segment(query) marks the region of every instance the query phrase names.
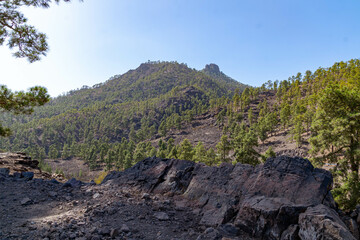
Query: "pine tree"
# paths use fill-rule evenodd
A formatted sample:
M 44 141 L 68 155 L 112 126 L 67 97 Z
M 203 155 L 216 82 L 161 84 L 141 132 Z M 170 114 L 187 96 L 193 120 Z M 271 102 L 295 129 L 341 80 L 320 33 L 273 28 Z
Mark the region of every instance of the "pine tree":
M 257 141 L 257 137 L 254 131 L 250 129 L 250 130 L 246 131 L 243 127 L 234 141 L 235 154 L 234 152 L 235 160 L 236 162 L 246 164 L 256 165 L 260 163 L 259 159 L 260 155 L 254 148 L 258 145 Z
M 276 154 L 273 150 L 272 146 L 270 146 L 266 151 L 263 156 L 262 155 L 263 161 L 264 161 L 269 158 L 272 157 L 276 157 Z
M 132 162 L 132 157 L 130 153 L 131 152 L 126 151 L 125 158 L 125 164 L 124 168 L 126 169 L 131 167 L 133 165 Z
M 192 160 L 196 162 L 201 162 L 205 163 L 206 161 L 206 151 L 204 146 L 202 142 L 200 141 L 199 141 L 194 150 L 193 160 L 192 158 Z
M 288 125 L 290 121 L 291 112 L 290 107 L 290 106 L 287 102 L 281 105 L 280 115 L 280 119 L 281 123 L 284 128 L 285 129 Z
M 62 153 L 61 156 L 62 159 L 66 159 L 70 158 L 70 149 L 68 145 L 68 144 L 65 143 L 63 147 Z
M 116 155 L 115 151 L 111 150 L 110 150 L 107 155 L 108 156 L 104 158 L 104 162 L 106 163 L 106 171 L 110 171 L 113 167 L 113 163 L 115 162 L 115 155 Z
M 221 162 L 227 162 L 230 160 L 226 157 L 228 157 L 229 152 L 231 149 L 231 145 L 227 135 L 222 135 L 222 136 L 219 143 L 216 145 L 217 153 L 219 154 L 219 158 Z
M 193 147 L 189 140 L 188 139 L 184 139 L 182 143 L 180 144 L 179 151 L 179 158 L 185 160 L 192 160 L 193 156 Z
M 312 153 L 317 157 L 319 153 L 323 156 L 314 158 L 320 163 L 331 162 L 336 163 L 335 173 L 337 178 L 340 178 L 333 192 L 335 198 L 342 207 L 349 209 L 354 207 L 360 199 L 359 167 L 360 161 L 360 88 L 356 86 L 348 86 L 335 84 L 326 88 L 320 100 L 315 120 L 312 126 L 312 136 L 310 140 L 312 148 Z M 338 185 L 340 181 L 344 184 L 342 186 Z
M 249 125 L 251 126 L 252 125 L 254 121 L 254 117 L 252 108 L 250 107 L 248 111 L 248 117 Z
M 206 153 L 206 161 L 205 163 L 210 166 L 211 166 L 215 165 L 219 163 L 217 160 L 216 154 L 213 148 L 210 148 Z
M 52 159 L 57 159 L 59 155 L 59 153 L 57 149 L 56 145 L 51 145 L 49 149 L 48 157 Z
M 18 49 L 13 55 L 20 58 L 26 57 L 29 62 L 34 62 L 40 60 L 40 55 L 45 55 L 48 50 L 48 45 L 46 41 L 46 35 L 37 31 L 34 27 L 27 24 L 27 18 L 17 9 L 25 7 L 40 7 L 47 8 L 50 6 L 51 0 L 34 0 L 28 1 L 10 0 L 5 1 L 0 1 L 0 46 L 9 37 L 8 43 L 9 49 L 18 48 Z M 60 2 L 60 0 L 55 0 L 56 3 Z M 64 0 L 65 2 L 69 2 L 71 0 Z
M 10 112 L 14 114 L 30 114 L 34 111 L 34 107 L 43 105 L 49 101 L 50 97 L 47 93 L 47 89 L 40 87 L 33 87 L 27 92 L 20 91 L 18 92 L 13 92 L 3 85 L 0 85 L 0 109 L 3 111 Z M 0 122 L 0 136 L 10 136 L 11 132 L 9 128 L 5 127 L 4 128 Z M 1 16 L 2 8 L 4 3 L 0 3 L 0 19 L 5 16 Z M 1 44 L 1 24 L 0 20 L 0 42 Z

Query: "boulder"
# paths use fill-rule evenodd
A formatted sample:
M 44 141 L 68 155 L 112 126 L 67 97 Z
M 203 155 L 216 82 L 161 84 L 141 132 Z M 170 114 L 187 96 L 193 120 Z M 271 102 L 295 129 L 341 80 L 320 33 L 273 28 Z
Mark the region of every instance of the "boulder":
M 28 205 L 32 203 L 33 202 L 30 198 L 26 197 L 24 198 L 20 201 L 21 205 Z
M 7 168 L 0 168 L 0 175 L 5 176 L 3 177 L 8 177 L 9 175 L 10 170 Z
M 204 233 L 199 236 L 198 237 L 196 240 L 219 240 L 223 237 L 222 236 L 217 229 L 215 229 L 211 227 L 209 228 L 207 228 L 204 232 Z
M 300 230 L 299 231 L 299 235 L 303 240 L 324 239 L 330 239 L 339 240 L 343 239 L 350 240 L 354 240 L 356 239 L 342 221 L 336 211 L 324 205 L 320 204 L 314 207 L 309 207 L 304 213 L 300 214 L 299 221 Z
M 69 187 L 73 188 L 77 188 L 83 185 L 84 183 L 81 181 L 74 178 L 73 178 L 69 180 L 65 183 L 64 183 L 62 187 L 65 188 Z
M 162 221 L 166 221 L 170 219 L 167 213 L 163 212 L 158 212 L 154 214 L 154 217 L 159 220 Z
M 34 177 L 34 172 L 22 172 L 21 175 L 21 177 L 28 181 L 33 179 Z

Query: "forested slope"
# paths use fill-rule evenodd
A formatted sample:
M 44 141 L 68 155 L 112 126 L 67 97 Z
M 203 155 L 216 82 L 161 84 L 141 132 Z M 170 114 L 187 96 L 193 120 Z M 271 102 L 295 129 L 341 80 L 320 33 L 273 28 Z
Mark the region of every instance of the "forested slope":
M 241 95 L 236 93 L 219 115 L 224 123 L 224 134 L 222 138 L 223 142 L 220 149 L 226 153 L 233 151 L 232 159 L 237 162 L 257 164 L 263 160 L 257 150 L 258 146 L 265 143 L 269 138 L 281 132 L 288 132 L 290 137 L 296 144 L 294 151 L 303 147 L 308 150 L 307 154 L 318 167 L 331 163 L 333 173 L 336 179 L 333 193 L 340 204 L 344 207 L 353 208 L 359 200 L 360 131 L 360 62 L 357 58 L 346 62 L 339 62 L 328 68 L 319 68 L 315 72 L 307 71 L 303 77 L 300 73 L 282 81 L 269 81 L 259 88 L 251 91 L 245 90 Z M 271 144 L 264 157 L 275 156 Z
M 168 129 L 174 127 L 180 128 L 181 122 L 192 120 L 193 116 L 206 112 L 219 98 L 231 97 L 236 88 L 241 92 L 245 86 L 231 79 L 218 80 L 202 72 L 190 68 L 185 64 L 180 64 L 176 62 L 149 62 L 140 65 L 137 69 L 112 77 L 107 82 L 88 87 L 83 87 L 56 98 L 42 108 L 37 108 L 33 115 L 25 117 L 6 114 L 1 116 L 1 121 L 12 129 L 13 135 L 9 138 L 0 140 L 0 148 L 4 150 L 17 151 L 24 151 L 39 159 L 61 157 L 65 159 L 73 156 L 77 156 L 85 159 L 95 166 L 97 160 L 104 161 L 104 157 L 116 159 L 122 158 L 122 163 L 117 164 L 118 167 L 123 167 L 126 155 L 129 167 L 131 164 L 136 143 L 152 138 L 157 135 L 165 135 Z M 121 144 L 127 152 L 118 150 Z M 148 146 L 148 151 L 143 152 L 149 152 L 154 149 Z M 125 142 L 130 146 L 124 147 Z
M 87 162 L 91 168 L 104 165 L 107 170 L 127 168 L 148 156 L 154 156 L 192 160 L 212 165 L 223 162 L 244 163 L 255 165 L 264 161 L 267 157 L 283 154 L 300 155 L 308 157 L 319 166 L 330 163 L 335 179 L 335 189 L 333 193 L 338 202 L 345 208 L 354 207 L 359 200 L 360 126 L 360 60 L 354 59 L 347 62 L 339 62 L 328 68 L 320 68 L 313 72 L 307 71 L 304 76 L 300 73 L 281 81 L 269 81 L 257 88 L 248 88 L 223 74 L 216 65 L 210 64 L 201 71 L 190 69 L 186 65 L 173 62 L 149 62 L 123 75 L 113 77 L 105 83 L 70 92 L 53 100 L 47 106 L 37 109 L 33 116 L 25 118 L 3 115 L 1 120 L 8 124 L 13 130 L 13 136 L 0 140 L 0 148 L 4 150 L 25 151 L 37 159 L 79 157 Z M 201 128 L 201 137 L 206 137 L 207 129 L 223 132 L 215 148 L 205 145 L 195 132 Z M 181 135 L 181 142 L 169 136 L 176 136 L 175 131 Z M 190 142 L 186 137 L 189 131 L 196 131 L 191 135 Z

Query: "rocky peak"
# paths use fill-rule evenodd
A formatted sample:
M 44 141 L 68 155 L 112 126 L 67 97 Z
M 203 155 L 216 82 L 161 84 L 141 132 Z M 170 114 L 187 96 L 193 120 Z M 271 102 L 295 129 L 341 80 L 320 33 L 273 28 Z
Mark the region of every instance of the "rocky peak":
M 209 64 L 207 64 L 203 70 L 206 73 L 210 75 L 219 76 L 220 76 L 221 73 L 220 70 L 219 66 L 213 63 Z

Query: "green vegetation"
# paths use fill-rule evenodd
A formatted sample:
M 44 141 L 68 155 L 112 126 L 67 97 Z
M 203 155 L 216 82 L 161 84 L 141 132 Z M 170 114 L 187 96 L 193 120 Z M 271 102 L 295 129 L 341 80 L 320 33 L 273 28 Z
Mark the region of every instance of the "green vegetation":
M 300 73 L 286 80 L 273 82 L 269 81 L 260 88 L 258 92 L 264 95 L 271 94 L 276 96 L 276 100 L 270 107 L 266 98 L 260 99 L 258 94 L 252 94 L 246 90 L 227 104 L 228 114 L 228 123 L 224 128 L 231 137 L 233 144 L 235 161 L 254 165 L 261 161 L 260 155 L 255 149 L 260 139 L 263 143 L 275 130 L 281 128 L 289 131 L 298 147 L 310 143 L 313 162 L 321 166 L 327 163 L 334 163 L 333 174 L 335 178 L 335 187 L 333 191 L 335 198 L 342 208 L 349 209 L 360 203 L 359 165 L 360 161 L 360 60 L 356 59 L 346 62 L 335 63 L 331 68 L 319 68 L 313 74 L 308 70 L 303 78 Z M 268 148 L 262 159 L 274 155 L 273 150 Z M 257 101 L 261 102 L 255 106 L 250 103 Z M 310 138 L 305 138 L 305 133 L 310 133 Z M 243 116 L 235 118 L 238 113 Z M 256 110 L 259 114 L 253 114 Z M 252 96 L 250 101 L 248 96 Z
M 39 159 L 50 158 L 55 159 L 60 158 L 67 159 L 73 157 L 79 157 L 85 160 L 93 170 L 100 164 L 104 163 L 107 169 L 121 169 L 129 167 L 145 157 L 157 154 L 157 150 L 149 144 L 144 142 L 156 135 L 165 136 L 169 129 L 175 128 L 180 129 L 183 123 L 192 121 L 193 117 L 206 112 L 212 107 L 220 107 L 227 98 L 231 97 L 236 88 L 239 93 L 242 85 L 234 81 L 216 80 L 206 74 L 189 68 L 184 64 L 173 62 L 149 62 L 143 64 L 138 68 L 120 76 L 114 76 L 103 84 L 98 84 L 92 87 L 84 87 L 75 91 L 71 91 L 65 95 L 54 99 L 44 107 L 36 108 L 34 113 L 31 117 L 16 116 L 9 114 L 3 114 L 0 118 L 5 124 L 13 130 L 13 134 L 8 138 L 0 140 L 1 148 L 11 151 L 24 151 L 28 153 L 34 158 Z M 185 155 L 169 143 L 169 149 L 161 149 L 160 156 L 179 157 L 183 154 L 186 159 L 194 153 L 190 152 Z M 164 153 L 169 150 L 169 154 Z
M 317 113 L 312 126 L 313 136 L 310 140 L 313 147 L 312 150 L 315 153 L 321 153 L 323 156 L 316 158 L 322 163 L 327 162 L 336 163 L 335 172 L 340 179 L 337 183 L 334 192 L 335 199 L 343 206 L 347 208 L 352 208 L 356 206 L 360 198 L 359 166 L 360 162 L 360 87 L 351 85 L 342 85 L 338 84 L 330 85 L 325 89 L 324 94 L 320 99 Z M 341 182 L 345 184 L 338 184 Z
M 355 59 L 347 62 L 335 63 L 331 68 L 319 68 L 314 73 L 307 71 L 304 76 L 299 73 L 283 81 L 269 81 L 258 88 L 246 88 L 226 77 L 214 66 L 207 67 L 202 71 L 197 71 L 175 62 L 149 62 L 123 75 L 113 77 L 105 83 L 76 90 L 54 99 L 44 107 L 36 108 L 32 116 L 15 116 L 11 114 L 3 114 L 0 119 L 7 128 L 11 128 L 14 133 L 11 137 L 0 139 L 0 149 L 15 151 L 25 151 L 35 158 L 64 158 L 79 157 L 85 160 L 92 170 L 101 166 L 108 171 L 125 169 L 150 156 L 184 159 L 212 165 L 217 165 L 223 162 L 242 163 L 256 165 L 275 155 L 274 149 L 270 146 L 264 154 L 259 153 L 259 145 L 268 144 L 273 135 L 280 132 L 289 133 L 297 147 L 311 146 L 312 162 L 319 165 L 334 163 L 333 173 L 335 178 L 334 196 L 342 208 L 353 208 L 360 200 L 359 168 L 360 152 L 360 60 Z M 222 129 L 223 135 L 214 149 L 201 142 L 193 143 L 187 139 L 178 144 L 168 134 L 170 130 L 181 129 L 185 123 L 191 123 L 194 117 L 206 113 L 215 114 L 216 124 Z M 152 140 L 157 139 L 157 145 Z
M 34 62 L 40 60 L 40 55 L 45 55 L 48 49 L 48 45 L 46 39 L 46 35 L 37 31 L 33 26 L 27 24 L 27 18 L 18 10 L 25 6 L 49 8 L 51 0 L 8 0 L 6 1 L 0 1 L 0 45 L 2 45 L 8 37 L 8 45 L 10 49 L 16 48 L 18 49 L 13 55 L 19 58 L 27 58 L 29 62 Z M 56 4 L 60 2 L 60 0 L 55 0 Z M 65 2 L 69 2 L 71 0 L 64 0 Z
M 34 111 L 34 107 L 43 105 L 49 101 L 49 96 L 46 89 L 41 87 L 36 87 L 30 88 L 29 92 L 18 91 L 20 92 L 13 92 L 7 88 L 3 85 L 0 85 L 0 109 L 6 112 L 10 112 L 16 115 L 21 114 L 30 114 Z M 0 136 L 9 136 L 11 133 L 10 128 L 3 126 L 0 122 Z

